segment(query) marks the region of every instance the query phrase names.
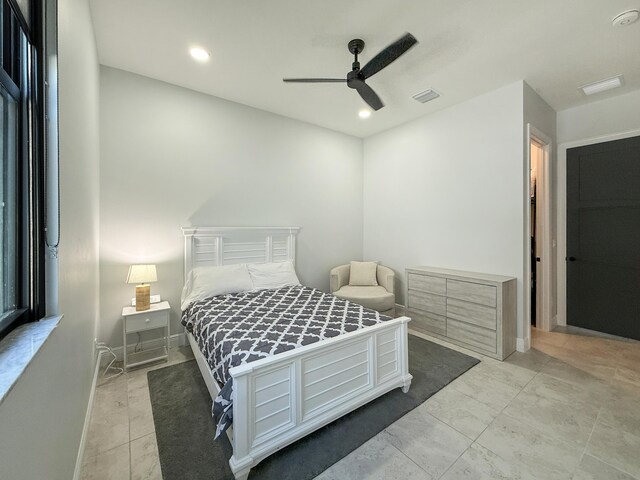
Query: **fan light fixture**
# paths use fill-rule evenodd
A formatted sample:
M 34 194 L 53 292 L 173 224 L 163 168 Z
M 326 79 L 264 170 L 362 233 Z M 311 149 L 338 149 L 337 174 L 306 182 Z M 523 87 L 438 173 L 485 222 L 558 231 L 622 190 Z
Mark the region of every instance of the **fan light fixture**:
M 358 114 L 361 119 L 366 119 L 370 117 L 371 116 L 371 112 L 370 110 L 362 109 L 364 110 L 360 110 Z
M 200 62 L 205 62 L 209 60 L 210 56 L 211 56 L 209 52 L 200 47 L 191 47 L 190 52 L 191 56 L 196 60 Z

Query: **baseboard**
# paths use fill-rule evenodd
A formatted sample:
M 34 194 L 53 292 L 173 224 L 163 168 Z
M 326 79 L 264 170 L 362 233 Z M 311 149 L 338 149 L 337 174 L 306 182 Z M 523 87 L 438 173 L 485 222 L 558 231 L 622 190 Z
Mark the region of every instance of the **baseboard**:
M 405 314 L 405 306 L 400 304 L 395 303 L 395 312 L 396 316 L 404 316 Z
M 517 338 L 516 341 L 516 350 L 523 353 L 529 350 L 531 346 L 531 341 L 530 337 L 526 337 L 524 338 Z
M 187 345 L 185 333 L 181 332 L 170 336 L 170 347 L 177 347 Z M 147 350 L 160 347 L 164 344 L 164 340 L 160 338 L 158 339 L 154 339 L 141 342 L 139 346 L 142 350 Z M 118 361 L 123 361 L 123 349 L 122 345 L 117 347 L 112 347 L 112 351 L 116 356 Z M 129 346 L 128 353 L 133 353 L 134 345 L 130 344 Z M 104 358 L 105 360 L 114 358 L 109 356 Z
M 86 412 L 82 434 L 80 442 L 74 471 L 73 480 L 79 480 L 82 468 L 82 464 L 83 460 L 86 443 L 94 402 L 96 387 L 100 369 L 103 352 L 99 352 L 96 357 L 92 384 Z

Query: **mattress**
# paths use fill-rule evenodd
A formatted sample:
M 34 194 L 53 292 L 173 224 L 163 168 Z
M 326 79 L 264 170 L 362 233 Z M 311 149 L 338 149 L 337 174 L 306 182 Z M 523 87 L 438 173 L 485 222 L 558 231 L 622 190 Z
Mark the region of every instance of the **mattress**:
M 211 370 L 215 379 L 222 387 L 212 406 L 212 412 L 216 426 L 216 438 L 233 423 L 233 383 L 228 371 L 233 367 L 370 326 L 392 318 L 313 288 L 298 285 L 280 288 L 216 296 L 192 303 L 182 314 L 182 324 L 193 335 Z

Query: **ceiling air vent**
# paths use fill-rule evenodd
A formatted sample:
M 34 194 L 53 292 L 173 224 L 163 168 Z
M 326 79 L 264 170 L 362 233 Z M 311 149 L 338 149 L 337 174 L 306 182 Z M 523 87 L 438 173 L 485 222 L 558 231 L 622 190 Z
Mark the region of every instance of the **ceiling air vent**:
M 422 103 L 426 103 L 439 97 L 440 97 L 440 94 L 436 92 L 436 91 L 432 89 L 428 89 L 413 96 L 412 98 Z
M 621 87 L 623 84 L 623 75 L 618 75 L 618 76 L 585 85 L 579 88 L 584 94 L 588 96 L 600 93 L 609 90 Z

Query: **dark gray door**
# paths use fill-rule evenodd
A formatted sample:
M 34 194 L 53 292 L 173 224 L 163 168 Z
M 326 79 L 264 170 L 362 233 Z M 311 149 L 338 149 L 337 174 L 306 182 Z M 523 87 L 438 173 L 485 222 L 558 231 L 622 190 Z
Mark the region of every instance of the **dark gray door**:
M 586 146 L 567 150 L 567 324 L 640 340 L 640 137 L 627 139 Z

